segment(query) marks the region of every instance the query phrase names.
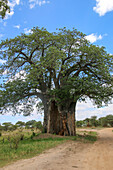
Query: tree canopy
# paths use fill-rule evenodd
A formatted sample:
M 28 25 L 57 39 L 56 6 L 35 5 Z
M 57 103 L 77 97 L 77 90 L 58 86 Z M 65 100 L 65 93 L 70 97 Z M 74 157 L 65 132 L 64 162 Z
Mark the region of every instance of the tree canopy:
M 34 104 L 38 107 L 40 106 L 37 103 L 40 98 L 44 107 L 44 119 L 46 130 L 51 131 L 53 133 L 63 134 L 65 130 L 65 135 L 75 135 L 75 107 L 78 100 L 85 100 L 88 96 L 97 106 L 101 107 L 103 103 L 107 104 L 111 100 L 113 96 L 113 78 L 112 74 L 113 66 L 113 55 L 110 55 L 106 52 L 104 47 L 100 47 L 92 44 L 87 41 L 84 33 L 78 31 L 74 28 L 71 30 L 65 28 L 57 30 L 56 32 L 50 33 L 46 29 L 37 27 L 32 29 L 30 35 L 22 34 L 12 39 L 7 39 L 1 42 L 0 47 L 0 59 L 5 60 L 4 64 L 0 66 L 1 77 L 5 75 L 4 79 L 4 83 L 2 83 L 0 91 L 0 112 L 4 113 L 7 111 L 11 111 L 15 114 L 23 112 L 26 116 L 32 113 Z M 6 75 L 6 71 L 7 73 L 7 78 Z
M 1 42 L 0 47 L 0 58 L 6 61 L 1 67 L 1 76 L 3 76 L 5 70 L 7 71 L 7 75 L 6 82 L 1 86 L 0 95 L 0 109 L 2 113 L 6 109 L 13 109 L 14 112 L 19 112 L 19 110 L 29 114 L 32 112 L 32 106 L 31 102 L 36 102 L 39 97 L 43 102 L 45 95 L 49 97 L 50 100 L 54 98 L 57 104 L 65 105 L 65 101 L 71 101 L 84 100 L 87 96 L 91 99 L 99 106 L 101 106 L 103 101 L 106 105 L 112 97 L 113 93 L 113 78 L 111 73 L 113 68 L 113 56 L 108 54 L 106 52 L 104 47 L 101 47 L 90 44 L 86 39 L 84 34 L 80 32 L 75 29 L 71 30 L 67 30 L 66 28 L 60 29 L 53 33 L 48 32 L 45 28 L 40 29 L 37 27 L 32 29 L 32 31 L 29 35 L 23 34 L 12 39 L 7 39 Z
M 4 16 L 5 18 L 6 12 L 10 12 L 10 7 L 8 5 L 8 0 L 0 0 L 0 15 L 2 18 L 3 20 Z

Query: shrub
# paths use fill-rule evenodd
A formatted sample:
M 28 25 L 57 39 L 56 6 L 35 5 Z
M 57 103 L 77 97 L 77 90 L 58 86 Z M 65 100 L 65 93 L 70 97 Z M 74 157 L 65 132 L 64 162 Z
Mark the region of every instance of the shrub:
M 8 140 L 10 144 L 10 148 L 13 149 L 17 149 L 19 145 L 20 140 L 23 140 L 24 136 L 23 134 L 13 134 L 13 136 L 8 136 Z

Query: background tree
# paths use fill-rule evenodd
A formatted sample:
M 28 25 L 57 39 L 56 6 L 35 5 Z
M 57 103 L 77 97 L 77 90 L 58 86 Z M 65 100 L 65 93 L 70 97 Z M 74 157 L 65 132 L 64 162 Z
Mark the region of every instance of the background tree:
M 91 126 L 90 122 L 90 118 L 86 118 L 84 121 L 86 126 L 88 127 Z
M 76 125 L 77 127 L 81 127 L 85 126 L 84 120 L 78 120 L 80 121 L 76 121 Z
M 105 118 L 109 126 L 110 125 L 112 128 L 113 126 L 113 115 L 107 115 Z
M 10 122 L 5 122 L 3 123 L 2 124 L 3 128 L 5 131 L 9 130 L 13 130 L 12 129 L 13 124 Z
M 101 117 L 100 119 L 99 117 L 99 122 L 100 122 L 102 127 L 107 127 L 108 125 L 108 123 L 106 117 Z
M 42 131 L 43 131 L 43 126 L 41 122 L 42 121 L 37 121 L 39 122 L 34 122 L 33 125 L 33 127 Z
M 21 128 L 23 128 L 25 126 L 25 122 L 20 121 L 16 122 L 15 126 L 16 125 Z
M 75 135 L 75 110 L 76 104 L 78 100 L 85 100 L 88 96 L 97 106 L 102 107 L 102 102 L 106 104 L 112 99 L 113 91 L 113 78 L 111 74 L 113 67 L 113 56 L 108 54 L 103 47 L 99 47 L 91 44 L 87 41 L 84 34 L 80 32 L 75 29 L 71 30 L 64 29 L 60 29 L 55 33 L 50 33 L 46 30 L 44 28 L 40 29 L 38 27 L 32 29 L 32 33 L 28 35 L 23 34 L 13 39 L 3 41 L 0 45 L 1 52 L 0 53 L 1 59 L 8 61 L 2 65 L 1 70 L 1 74 L 7 69 L 8 74 L 8 78 L 1 88 L 0 103 L 1 114 L 6 110 L 12 110 L 15 114 L 23 112 L 27 115 L 31 113 L 33 108 L 33 103 L 37 102 L 39 97 L 42 102 L 44 107 L 44 126 L 45 132 L 54 133 L 64 135 Z
M 93 126 L 97 127 L 98 125 L 98 123 L 97 116 L 91 116 L 90 120 L 91 124 L 91 126 Z
M 10 7 L 8 5 L 8 0 L 0 0 L 0 15 L 2 18 L 3 20 L 4 16 L 5 18 L 6 12 L 10 12 Z
M 35 123 L 37 122 L 35 120 L 31 120 L 27 122 L 25 123 L 27 124 L 25 124 L 27 128 L 33 128 Z

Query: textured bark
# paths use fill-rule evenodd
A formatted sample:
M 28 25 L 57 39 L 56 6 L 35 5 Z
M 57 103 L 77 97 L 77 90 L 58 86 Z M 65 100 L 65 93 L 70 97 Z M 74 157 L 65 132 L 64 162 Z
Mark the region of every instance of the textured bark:
M 57 134 L 67 136 L 74 136 L 76 135 L 75 124 L 75 109 L 76 103 L 71 103 L 65 107 L 59 106 L 56 105 L 55 101 L 53 101 L 50 103 L 49 110 L 48 123 L 47 128 L 48 126 L 47 131 L 48 133 Z
M 50 104 L 49 108 L 49 112 L 48 125 L 48 133 L 50 133 L 54 134 L 55 132 L 55 134 L 59 134 L 59 132 L 62 127 L 62 123 L 58 109 L 57 105 L 56 105 L 55 101 L 52 101 Z
M 67 124 L 69 131 L 69 135 L 71 136 L 75 136 L 76 135 L 75 122 L 75 111 L 76 103 L 71 103 L 69 107 L 69 109 L 67 115 Z
M 48 120 L 48 106 L 47 104 L 44 108 L 44 120 L 43 125 L 44 129 L 44 133 L 47 133 Z
M 43 96 L 42 101 L 42 102 L 44 106 L 44 120 L 43 125 L 44 129 L 44 133 L 47 133 L 48 129 L 47 131 L 48 127 L 48 123 L 49 115 L 49 101 L 47 97 L 45 96 Z

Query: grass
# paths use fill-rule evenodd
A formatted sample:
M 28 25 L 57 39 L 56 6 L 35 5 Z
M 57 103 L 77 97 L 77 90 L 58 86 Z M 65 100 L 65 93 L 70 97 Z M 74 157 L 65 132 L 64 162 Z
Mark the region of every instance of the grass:
M 94 143 L 97 139 L 97 132 L 93 131 L 82 131 L 77 134 L 77 139 L 79 139 L 83 141 L 84 142 L 90 142 Z
M 30 136 L 31 134 L 30 132 L 28 136 L 28 132 L 25 132 L 24 140 L 20 141 L 17 149 L 12 149 L 10 146 L 10 144 L 7 138 L 7 134 L 4 138 L 4 144 L 3 141 L 3 136 L 0 137 L 0 167 L 2 167 L 6 165 L 21 159 L 30 158 L 37 155 L 50 148 L 52 148 L 67 141 L 72 140 L 80 140 L 85 142 L 86 141 L 94 142 L 96 139 L 96 134 L 93 133 L 95 132 L 88 132 L 88 134 L 84 135 L 79 135 L 72 137 L 57 137 L 56 135 L 52 135 L 52 137 L 48 136 L 45 137 L 47 138 L 39 137 L 42 135 L 38 135 L 32 139 L 31 138 Z

